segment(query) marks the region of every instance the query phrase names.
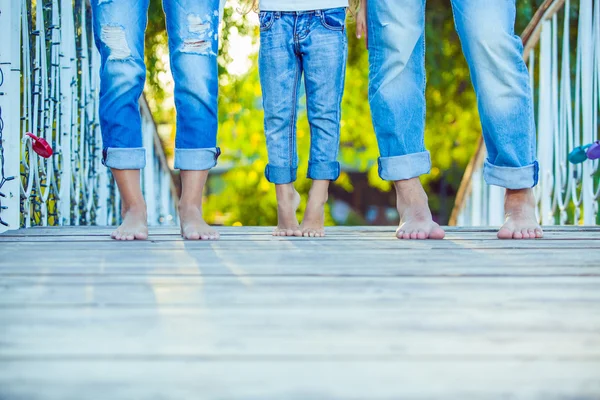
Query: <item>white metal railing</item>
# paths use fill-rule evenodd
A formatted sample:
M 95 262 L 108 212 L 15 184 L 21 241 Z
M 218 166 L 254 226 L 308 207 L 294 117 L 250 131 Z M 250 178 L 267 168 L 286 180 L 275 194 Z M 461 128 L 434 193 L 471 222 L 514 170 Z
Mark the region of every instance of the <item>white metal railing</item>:
M 93 45 L 89 4 L 86 0 L 0 0 L 0 163 L 2 167 L 0 174 L 0 232 L 21 227 L 57 225 L 112 225 L 120 221 L 120 203 L 114 181 L 108 169 L 101 165 L 102 147 L 98 120 L 99 54 Z M 140 101 L 142 117 L 144 144 L 147 150 L 147 168 L 143 171 L 142 183 L 148 206 L 149 224 L 175 223 L 177 196 L 175 186 L 147 103 L 143 97 Z M 28 131 L 43 138 L 53 147 L 54 153 L 50 158 L 42 158 L 32 150 L 32 139 L 25 135 Z
M 572 149 L 599 140 L 598 117 L 600 102 L 600 0 L 546 0 L 523 35 L 524 47 L 524 56 L 529 65 L 537 119 L 537 154 L 540 166 L 539 183 L 535 190 L 538 200 L 538 214 L 540 222 L 545 225 L 583 224 L 596 225 L 599 217 L 600 173 L 598 160 L 588 160 L 580 164 L 569 164 L 568 156 Z M 500 225 L 503 221 L 503 189 L 487 186 L 483 180 L 483 164 L 486 157 L 485 147 L 482 140 L 479 147 L 468 167 L 459 191 L 450 224 L 476 226 Z

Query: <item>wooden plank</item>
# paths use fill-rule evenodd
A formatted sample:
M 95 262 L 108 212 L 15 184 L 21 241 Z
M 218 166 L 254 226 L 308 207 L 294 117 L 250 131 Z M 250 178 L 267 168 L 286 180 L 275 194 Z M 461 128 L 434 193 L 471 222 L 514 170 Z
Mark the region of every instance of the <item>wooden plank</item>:
M 5 238 L 20 236 L 30 237 L 41 236 L 67 236 L 82 235 L 95 236 L 100 235 L 104 236 L 109 235 L 115 227 L 74 226 L 65 226 L 63 227 L 36 227 L 24 229 L 8 231 L 0 234 L 0 241 Z M 337 226 L 325 228 L 330 234 L 335 235 L 361 233 L 369 233 L 392 234 L 397 226 Z M 270 235 L 274 227 L 263 227 L 247 226 L 245 227 L 216 227 L 219 231 L 225 234 L 245 235 L 250 233 L 257 234 Z M 596 233 L 600 232 L 600 226 L 545 226 L 544 231 L 548 233 L 560 232 L 564 233 L 589 232 Z M 448 234 L 477 233 L 483 233 L 494 234 L 498 229 L 498 227 L 443 227 Z M 154 233 L 162 235 L 179 235 L 179 228 L 174 226 L 157 226 L 150 228 L 150 234 Z
M 235 307 L 292 308 L 313 306 L 317 307 L 340 308 L 367 306 L 375 308 L 405 308 L 409 302 L 411 308 L 419 308 L 447 310 L 457 307 L 489 307 L 491 312 L 498 308 L 536 307 L 540 309 L 582 307 L 600 312 L 600 277 L 556 278 L 503 277 L 483 278 L 401 278 L 297 277 L 281 277 L 195 276 L 183 277 L 176 275 L 169 277 L 146 276 L 126 277 L 110 276 L 47 276 L 40 279 L 32 279 L 27 283 L 20 281 L 4 280 L 0 288 L 0 308 L 59 307 L 115 307 L 120 308 L 159 307 Z M 160 294 L 177 292 L 177 296 L 164 296 Z
M 600 384 L 597 378 L 600 363 L 595 361 L 548 360 L 529 358 L 518 360 L 481 361 L 448 359 L 444 361 L 423 359 L 396 361 L 322 359 L 318 362 L 300 359 L 295 362 L 236 360 L 215 362 L 211 359 L 197 360 L 171 360 L 156 362 L 151 360 L 129 361 L 106 360 L 93 362 L 73 361 L 13 361 L 6 363 L 0 374 L 0 397 L 5 399 L 52 400 L 78 399 L 95 400 L 167 399 L 192 400 L 204 399 L 319 400 L 350 399 L 388 400 L 395 399 L 451 399 L 472 400 L 510 398 L 521 399 L 562 400 L 566 399 L 593 400 L 600 398 Z
M 593 318 L 587 308 L 575 307 L 565 310 L 530 308 L 462 308 L 441 312 L 435 309 L 377 309 L 359 306 L 345 309 L 320 307 L 272 308 L 205 308 L 107 309 L 94 307 L 70 309 L 1 309 L 0 314 L 5 337 L 0 345 L 0 360 L 24 357 L 75 357 L 92 359 L 114 357 L 146 358 L 207 356 L 220 357 L 251 356 L 255 358 L 309 356 L 319 357 L 340 355 L 350 359 L 361 356 L 452 356 L 457 358 L 475 356 L 482 360 L 491 357 L 517 358 L 527 356 L 547 357 L 558 356 L 574 359 L 600 359 L 600 312 Z

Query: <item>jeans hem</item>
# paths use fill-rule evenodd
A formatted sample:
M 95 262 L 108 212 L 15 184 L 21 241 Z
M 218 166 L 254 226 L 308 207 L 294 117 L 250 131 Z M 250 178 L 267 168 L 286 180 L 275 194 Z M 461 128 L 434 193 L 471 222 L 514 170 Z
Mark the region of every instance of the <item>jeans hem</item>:
M 340 162 L 309 162 L 307 177 L 313 180 L 327 180 L 334 181 L 338 179 L 341 171 Z
M 522 167 L 506 167 L 493 165 L 487 159 L 484 164 L 483 175 L 487 184 L 514 190 L 532 188 L 537 185 L 539 176 L 539 165 L 537 161 L 529 165 Z
M 146 164 L 146 149 L 142 147 L 140 148 L 114 148 L 108 147 L 103 150 L 102 164 L 109 168 L 120 170 L 136 170 L 143 169 Z
M 382 180 L 391 181 L 408 180 L 429 173 L 431 169 L 431 163 L 430 154 L 427 150 L 423 152 L 410 154 L 406 155 L 389 157 L 382 157 L 378 158 L 379 174 Z
M 279 167 L 268 164 L 265 169 L 265 176 L 267 180 L 271 183 L 276 184 L 288 184 L 296 181 L 297 177 L 297 167 Z
M 174 168 L 181 170 L 209 170 L 217 165 L 217 160 L 221 153 L 218 147 L 208 148 L 187 149 L 175 148 L 175 157 Z

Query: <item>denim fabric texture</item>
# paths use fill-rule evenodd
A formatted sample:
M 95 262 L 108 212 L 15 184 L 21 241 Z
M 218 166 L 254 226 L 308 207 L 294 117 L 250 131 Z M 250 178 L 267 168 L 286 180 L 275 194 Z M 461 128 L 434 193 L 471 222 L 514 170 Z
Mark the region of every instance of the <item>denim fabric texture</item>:
M 516 11 L 515 0 L 451 0 L 455 24 L 470 71 L 477 98 L 483 133 L 488 155 L 484 168 L 484 176 L 488 183 L 511 189 L 531 188 L 537 184 L 538 170 L 535 151 L 536 139 L 532 95 L 528 72 L 522 56 L 522 41 L 514 32 Z M 431 165 L 424 142 L 425 120 L 425 0 L 369 0 L 367 4 L 369 42 L 370 78 L 369 97 L 374 126 L 380 150 L 380 175 L 382 179 L 395 181 L 413 178 L 429 172 Z
M 346 8 L 329 9 L 299 12 L 264 11 L 260 13 L 260 38 L 259 67 L 265 117 L 264 123 L 268 152 L 268 164 L 264 173 L 269 181 L 276 184 L 286 184 L 295 181 L 297 175 L 298 159 L 296 144 L 296 124 L 302 77 L 305 87 L 308 119 L 310 126 L 311 144 L 307 177 L 311 179 L 326 180 L 336 180 L 340 173 L 340 165 L 337 161 L 340 137 L 341 103 L 344 87 L 348 47 L 345 26 Z
M 175 101 L 177 112 L 177 130 L 175 146 L 175 168 L 187 170 L 204 170 L 213 168 L 220 153 L 216 145 L 218 121 L 217 116 L 218 81 L 217 76 L 218 31 L 221 12 L 219 0 L 163 0 L 163 7 L 165 12 L 169 39 L 170 63 L 175 84 Z M 146 157 L 142 142 L 142 131 L 139 100 L 143 91 L 146 73 L 144 61 L 144 35 L 147 23 L 149 0 L 91 0 L 95 43 L 101 55 L 99 112 L 103 143 L 103 163 L 109 167 L 119 169 L 142 169 L 146 163 Z

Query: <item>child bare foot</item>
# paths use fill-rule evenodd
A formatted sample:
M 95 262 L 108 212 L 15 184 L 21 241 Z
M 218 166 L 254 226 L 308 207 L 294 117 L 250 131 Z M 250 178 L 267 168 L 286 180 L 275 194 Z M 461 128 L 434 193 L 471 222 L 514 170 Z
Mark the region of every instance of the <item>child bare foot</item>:
M 433 221 L 431 212 L 428 205 L 428 198 L 418 178 L 414 178 L 409 180 L 396 181 L 395 186 L 397 194 L 397 207 L 400 217 L 400 223 L 396 233 L 397 239 L 444 239 L 445 233 L 438 224 Z
M 309 196 L 302 224 L 301 226 L 302 236 L 307 237 L 325 237 L 324 224 L 324 207 L 328 198 L 328 193 L 329 181 L 325 180 L 315 180 L 309 194 Z
M 144 203 L 139 204 L 139 205 L 127 207 L 123 206 L 122 214 L 123 222 L 116 230 L 112 232 L 111 237 L 116 240 L 130 241 L 133 240 L 146 240 L 148 237 L 148 231 L 146 207 Z
M 179 213 L 181 224 L 181 233 L 183 238 L 189 240 L 216 240 L 220 238 L 220 234 L 206 223 L 202 215 L 202 209 L 194 204 L 187 205 L 185 204 L 180 204 L 179 209 Z
M 301 201 L 299 193 L 295 189 L 292 183 L 288 184 L 276 185 L 276 190 L 278 206 L 278 225 L 273 232 L 273 236 L 301 236 L 301 233 L 298 221 L 296 216 L 296 212 Z
M 511 190 L 507 188 L 505 198 L 505 223 L 498 232 L 498 239 L 534 239 L 543 237 L 543 232 L 537 221 L 535 210 L 535 197 L 531 189 Z

